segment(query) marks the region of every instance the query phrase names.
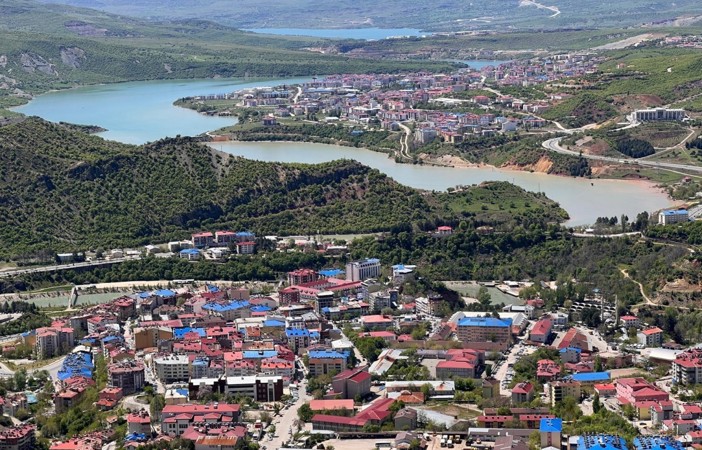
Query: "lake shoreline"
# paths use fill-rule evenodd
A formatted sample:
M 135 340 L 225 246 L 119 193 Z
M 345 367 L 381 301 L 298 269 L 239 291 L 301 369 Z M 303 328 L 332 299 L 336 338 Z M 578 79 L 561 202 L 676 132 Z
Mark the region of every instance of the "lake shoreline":
M 569 179 L 591 180 L 591 184 L 597 181 L 619 182 L 637 186 L 649 192 L 664 193 L 667 199 L 672 202 L 671 207 L 675 207 L 685 202 L 673 200 L 663 185 L 651 180 L 639 179 L 627 179 L 603 177 L 594 178 L 588 177 L 576 177 L 568 175 L 548 173 L 525 168 L 520 169 L 512 165 L 501 167 L 485 163 L 472 163 L 454 155 L 447 155 L 436 157 L 426 154 L 421 154 L 419 164 L 399 159 L 391 153 L 365 146 L 357 146 L 345 145 L 344 141 L 326 142 L 318 141 L 313 139 L 297 141 L 293 140 L 237 140 L 229 139 L 225 141 L 217 141 L 211 140 L 206 143 L 213 149 L 220 151 L 215 145 L 225 143 L 249 143 L 253 142 L 275 144 L 291 144 L 308 143 L 326 145 L 334 145 L 351 149 L 362 149 L 381 154 L 386 154 L 389 160 L 393 160 L 395 164 L 418 166 L 440 167 L 460 170 L 465 169 L 489 169 L 520 173 L 538 173 L 548 176 Z M 203 134 L 212 139 L 214 131 Z

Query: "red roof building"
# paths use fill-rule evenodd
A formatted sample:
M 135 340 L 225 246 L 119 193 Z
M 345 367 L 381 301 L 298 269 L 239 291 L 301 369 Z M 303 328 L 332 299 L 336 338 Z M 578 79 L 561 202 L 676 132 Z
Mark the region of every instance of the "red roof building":
M 542 359 L 537 362 L 537 379 L 542 382 L 550 381 L 560 375 L 561 371 L 560 365 L 553 361 L 548 359 Z
M 669 394 L 642 378 L 622 378 L 615 381 L 617 399 L 622 404 L 635 404 L 644 401 L 664 401 L 669 400 Z
M 549 318 L 545 318 L 536 322 L 530 333 L 529 340 L 533 342 L 540 343 L 546 343 L 551 335 L 552 326 L 552 322 Z

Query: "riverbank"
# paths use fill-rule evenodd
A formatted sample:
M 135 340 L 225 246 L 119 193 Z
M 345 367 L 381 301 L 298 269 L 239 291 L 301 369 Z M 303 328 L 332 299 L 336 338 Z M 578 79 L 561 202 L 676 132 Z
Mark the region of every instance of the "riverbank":
M 256 142 L 260 143 L 289 144 L 307 143 L 339 146 L 354 149 L 363 149 L 388 155 L 388 160 L 393 160 L 396 164 L 415 165 L 456 169 L 463 169 L 496 170 L 523 173 L 534 173 L 568 179 L 578 178 L 584 180 L 589 180 L 593 184 L 600 180 L 604 180 L 635 185 L 650 193 L 664 193 L 667 199 L 672 200 L 665 186 L 655 181 L 648 179 L 629 179 L 618 177 L 606 177 L 606 171 L 595 177 L 574 177 L 566 174 L 549 172 L 553 162 L 542 156 L 536 164 L 530 164 L 522 166 L 514 164 L 507 164 L 499 166 L 481 162 L 475 163 L 466 160 L 457 155 L 434 155 L 426 153 L 419 153 L 415 159 L 410 160 L 400 157 L 398 153 L 392 149 L 381 149 L 360 145 L 350 145 L 350 142 L 341 140 L 320 138 L 316 136 L 305 136 L 305 140 L 285 140 L 282 134 L 279 139 L 228 139 L 232 134 L 207 134 L 212 139 L 210 143 L 214 148 L 223 143 L 245 143 Z

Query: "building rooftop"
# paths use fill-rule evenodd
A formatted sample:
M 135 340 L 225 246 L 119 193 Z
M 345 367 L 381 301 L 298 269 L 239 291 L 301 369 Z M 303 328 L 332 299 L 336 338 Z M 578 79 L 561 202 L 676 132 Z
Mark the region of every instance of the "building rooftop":
M 562 432 L 562 419 L 558 418 L 543 418 L 540 422 L 539 432 Z
M 589 373 L 582 373 L 574 374 L 569 377 L 575 381 L 586 382 L 598 382 L 609 381 L 611 377 L 608 372 L 593 372 Z
M 633 443 L 636 450 L 682 450 L 683 446 L 681 442 L 676 440 L 670 436 L 639 436 L 634 439 Z
M 458 326 L 487 327 L 511 327 L 512 323 L 512 319 L 499 319 L 491 317 L 466 317 L 458 321 Z
M 600 434 L 598 435 L 584 435 L 579 437 L 577 446 L 578 450 L 627 450 L 626 442 L 625 439 L 619 436 Z

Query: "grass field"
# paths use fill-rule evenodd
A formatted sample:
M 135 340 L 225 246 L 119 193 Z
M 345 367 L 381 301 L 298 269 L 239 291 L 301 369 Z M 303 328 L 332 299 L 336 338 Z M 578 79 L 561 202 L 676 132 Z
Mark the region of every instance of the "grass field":
M 630 130 L 629 134 L 631 138 L 641 139 L 650 142 L 655 148 L 663 148 L 675 146 L 681 142 L 687 137 L 691 130 L 682 124 L 673 122 L 668 122 L 664 123 L 649 123 L 643 124 Z

